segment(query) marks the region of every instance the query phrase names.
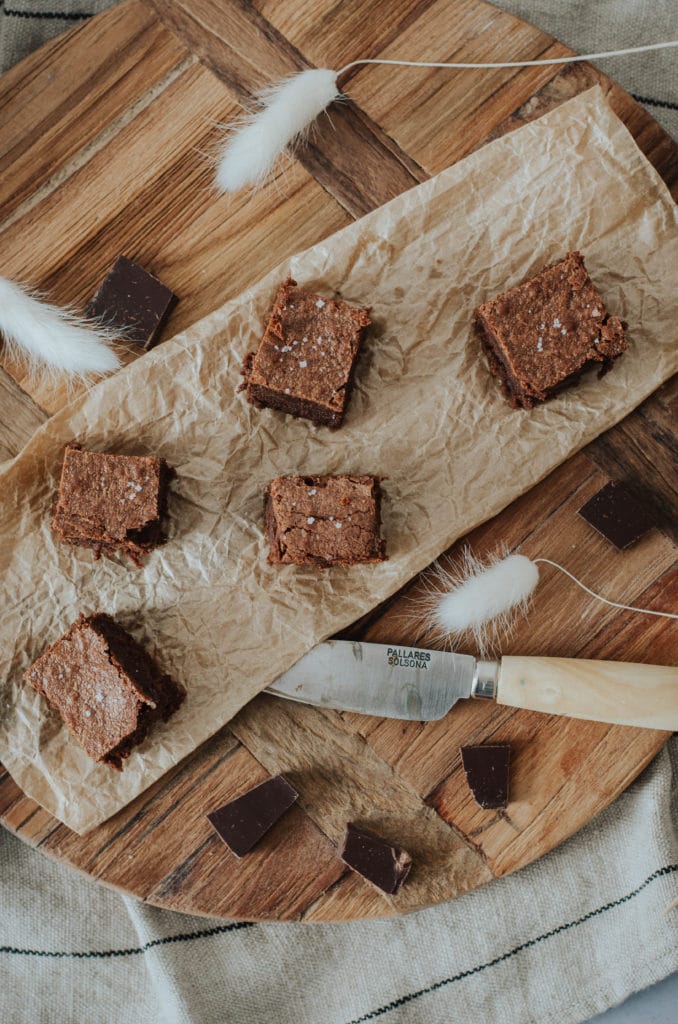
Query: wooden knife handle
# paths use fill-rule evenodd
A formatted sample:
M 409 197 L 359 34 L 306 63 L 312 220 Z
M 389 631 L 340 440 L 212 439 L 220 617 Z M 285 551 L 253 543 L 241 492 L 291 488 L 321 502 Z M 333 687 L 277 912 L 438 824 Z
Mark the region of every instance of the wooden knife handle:
M 620 662 L 541 657 L 505 657 L 501 659 L 497 687 L 497 702 L 505 705 L 582 719 L 665 730 L 678 730 L 678 668 Z

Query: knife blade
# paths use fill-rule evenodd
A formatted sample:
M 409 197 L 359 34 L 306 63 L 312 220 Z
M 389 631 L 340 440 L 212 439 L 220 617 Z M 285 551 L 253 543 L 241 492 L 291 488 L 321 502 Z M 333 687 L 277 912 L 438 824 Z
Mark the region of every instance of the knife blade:
M 492 699 L 507 706 L 583 719 L 666 730 L 678 730 L 678 667 L 578 659 L 529 657 L 504 657 L 496 661 L 481 661 L 469 655 L 404 646 L 330 640 L 315 647 L 269 686 L 268 692 L 275 696 L 320 707 L 404 720 L 432 721 L 444 717 L 459 699 L 476 698 Z
M 276 696 L 322 707 L 407 720 L 429 721 L 444 717 L 458 699 L 471 697 L 477 675 L 477 661 L 472 656 L 439 651 L 352 641 L 330 640 L 315 647 L 290 669 L 275 680 L 267 690 Z

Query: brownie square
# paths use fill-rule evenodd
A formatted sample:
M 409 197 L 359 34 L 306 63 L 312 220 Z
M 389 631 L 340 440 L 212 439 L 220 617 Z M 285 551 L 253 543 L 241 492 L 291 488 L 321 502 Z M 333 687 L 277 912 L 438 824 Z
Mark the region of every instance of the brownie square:
M 240 388 L 245 390 L 248 401 L 258 406 L 266 406 L 334 428 L 341 426 L 352 388 L 355 368 L 362 339 L 370 321 L 367 309 L 304 291 L 297 287 L 294 280 L 288 279 L 279 288 L 265 333 L 256 353 L 246 356 L 242 372 L 246 381 Z
M 156 343 L 164 325 L 178 300 L 177 296 L 157 278 L 125 256 L 120 256 L 86 308 L 86 316 L 100 318 L 109 326 L 121 329 L 125 337 L 148 350 Z
M 578 514 L 583 518 L 599 533 L 621 551 L 637 541 L 656 525 L 652 512 L 632 495 L 623 485 L 610 481 L 578 510 Z
M 57 503 L 52 521 L 52 529 L 65 543 L 93 548 L 98 559 L 102 551 L 109 555 L 121 549 L 139 566 L 141 557 L 164 541 L 162 525 L 166 510 L 168 486 L 175 471 L 160 457 L 118 455 L 84 450 L 77 445 L 68 445 L 65 451 Z
M 581 253 L 571 251 L 561 260 L 542 269 L 535 277 L 480 306 L 476 311 L 476 319 L 491 373 L 501 380 L 503 391 L 515 407 L 529 408 L 552 397 L 564 387 L 576 384 L 584 370 L 597 363 L 600 367 L 599 377 L 610 369 L 614 360 L 627 349 L 622 321 L 608 312 L 602 298 L 589 277 Z
M 378 479 L 372 476 L 344 476 L 291 476 L 274 479 L 268 486 L 265 501 L 265 525 L 270 544 L 269 562 L 326 567 L 335 565 L 346 566 L 358 563 L 383 561 L 386 557 L 384 540 L 380 537 L 380 507 L 381 493 Z
M 121 770 L 123 761 L 144 738 L 155 721 L 168 719 L 185 699 L 185 690 L 164 674 L 139 644 L 106 614 L 100 613 L 86 617 L 82 615 L 59 640 L 46 649 L 26 672 L 25 681 L 46 697 L 75 738 L 90 757 Z

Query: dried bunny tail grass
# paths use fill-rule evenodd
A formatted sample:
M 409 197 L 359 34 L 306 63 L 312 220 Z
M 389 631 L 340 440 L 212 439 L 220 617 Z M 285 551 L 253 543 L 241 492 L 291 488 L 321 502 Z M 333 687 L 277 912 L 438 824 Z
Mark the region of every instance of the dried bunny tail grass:
M 534 67 L 575 63 L 636 54 L 669 48 L 678 47 L 678 40 L 670 40 L 621 49 L 587 54 L 579 54 L 570 56 L 522 61 L 496 62 L 429 62 L 379 58 L 355 59 L 340 69 L 337 76 L 341 76 L 354 67 L 366 65 L 384 65 L 438 69 L 490 69 Z
M 258 96 L 260 111 L 242 118 L 223 147 L 216 174 L 216 184 L 222 191 L 235 192 L 248 185 L 261 186 L 276 161 L 289 145 L 296 141 L 334 100 L 341 98 L 337 83 L 344 74 L 354 67 L 365 65 L 380 65 L 448 69 L 490 69 L 555 65 L 630 54 L 678 46 L 677 40 L 594 54 L 524 61 L 496 62 L 485 63 L 429 62 L 376 58 L 356 59 L 337 71 L 321 68 L 308 69 L 293 75 L 270 87 Z
M 535 564 L 540 563 L 548 565 L 554 568 L 565 575 L 576 584 L 579 588 L 598 601 L 611 607 L 636 613 L 677 620 L 678 618 L 678 613 L 661 610 L 651 609 L 628 605 L 624 603 L 613 601 L 599 594 L 591 589 L 568 570 L 558 563 L 546 558 L 539 557 L 533 560 Z
M 465 547 L 458 562 L 445 566 L 438 562 L 433 564 L 424 578 L 424 593 L 413 598 L 416 622 L 422 631 L 431 633 L 436 639 L 452 646 L 464 639 L 471 639 L 481 658 L 495 653 L 500 643 L 511 636 L 520 617 L 528 612 L 533 592 L 538 582 L 539 572 L 534 562 L 522 555 L 508 554 L 504 549 L 483 560 L 476 557 L 469 547 Z
M 467 546 L 457 563 L 446 566 L 435 562 L 423 579 L 423 593 L 414 593 L 410 598 L 413 609 L 411 624 L 416 625 L 421 635 L 430 634 L 439 642 L 452 646 L 463 638 L 472 638 L 481 658 L 496 653 L 500 643 L 510 638 L 519 619 L 529 611 L 533 593 L 539 581 L 538 563 L 547 565 L 563 574 L 594 599 L 609 606 L 630 612 L 678 620 L 677 612 L 643 608 L 613 601 L 595 592 L 559 563 L 540 557 L 532 560 L 521 554 L 508 554 L 506 548 L 483 560 L 477 558 Z
M 284 80 L 259 95 L 260 110 L 244 117 L 224 145 L 216 170 L 216 184 L 222 191 L 235 192 L 248 185 L 259 186 L 264 182 L 276 161 L 292 143 L 305 133 L 319 115 L 339 94 L 337 86 L 337 73 L 327 69 L 309 69 Z
M 118 333 L 98 323 L 81 318 L 74 312 L 43 301 L 34 293 L 0 276 L 0 333 L 11 358 L 25 362 L 29 376 L 34 377 L 46 370 L 56 381 L 62 374 L 71 380 L 82 380 L 91 375 L 100 375 L 118 369 L 122 363 L 111 345 Z

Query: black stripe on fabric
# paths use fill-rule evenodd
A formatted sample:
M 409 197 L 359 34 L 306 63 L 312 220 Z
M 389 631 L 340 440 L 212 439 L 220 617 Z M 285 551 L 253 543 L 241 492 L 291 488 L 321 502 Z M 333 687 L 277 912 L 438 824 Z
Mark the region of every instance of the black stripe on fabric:
M 0 11 L 5 16 L 29 19 L 42 19 L 79 20 L 89 18 L 93 16 L 93 12 L 86 13 L 74 12 L 35 12 L 12 9 L 2 8 Z
M 672 110 L 678 110 L 678 103 L 656 99 L 656 98 L 642 96 L 637 94 L 632 94 L 632 97 L 638 102 L 642 104 L 649 105 Z
M 352 1020 L 347 1024 L 364 1024 L 405 1005 L 420 997 L 437 991 L 443 987 L 477 974 L 489 968 L 497 965 L 551 937 L 569 930 L 611 909 L 618 907 L 634 898 L 656 879 L 678 871 L 678 864 L 673 864 L 658 869 L 649 876 L 635 889 L 626 895 L 593 910 L 575 920 L 557 927 L 517 946 L 511 950 L 485 963 L 458 973 L 424 988 L 408 994 L 392 1002 Z
M 99 951 L 83 951 L 79 952 L 39 950 L 25 949 L 6 946 L 0 948 L 0 953 L 11 955 L 31 956 L 47 958 L 76 959 L 103 959 L 143 954 L 154 947 L 180 942 L 188 941 L 248 928 L 253 926 L 251 922 L 236 922 L 219 926 L 192 933 L 182 933 L 149 941 L 142 946 Z
M 678 871 L 678 864 L 673 864 L 658 869 L 645 879 L 635 890 L 588 913 L 577 919 L 527 941 L 494 959 L 400 998 L 393 1002 L 349 1022 L 347 1024 L 363 1024 L 428 993 L 434 992 L 445 986 L 496 965 L 548 938 L 577 926 L 596 916 L 625 903 L 635 897 L 656 879 Z M 252 922 L 234 922 L 190 933 L 183 933 L 152 940 L 139 947 L 135 947 L 98 951 L 60 951 L 36 950 L 5 946 L 0 948 L 0 954 L 67 959 L 102 959 L 142 954 L 155 947 L 198 939 L 254 927 Z

